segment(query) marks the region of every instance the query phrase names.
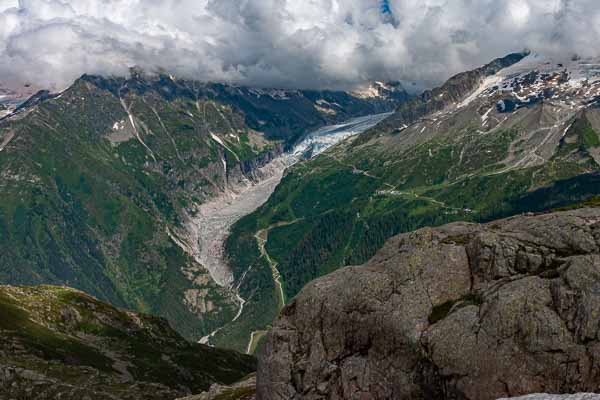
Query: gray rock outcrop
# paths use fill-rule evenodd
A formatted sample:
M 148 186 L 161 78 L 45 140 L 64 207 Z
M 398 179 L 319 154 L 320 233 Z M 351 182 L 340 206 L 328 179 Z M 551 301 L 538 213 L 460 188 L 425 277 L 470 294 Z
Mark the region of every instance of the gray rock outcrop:
M 434 229 L 428 228 L 394 237 L 364 266 L 345 268 L 310 283 L 284 310 L 268 336 L 259 358 L 257 395 L 260 400 L 311 399 L 462 399 L 483 400 L 537 393 L 595 392 L 600 390 L 600 209 L 589 208 L 536 216 L 520 216 L 484 225 L 457 223 Z
M 235 384 L 229 386 L 214 384 L 211 386 L 209 391 L 200 394 L 178 399 L 181 400 L 255 400 L 256 384 L 256 375 L 252 374 L 245 379 Z M 587 400 L 591 399 L 583 399 Z
M 521 397 L 514 397 L 510 399 L 510 400 L 600 400 L 600 394 L 588 393 L 581 393 L 579 394 L 558 395 L 546 394 L 533 394 Z M 498 399 L 501 400 L 509 400 L 509 399 Z

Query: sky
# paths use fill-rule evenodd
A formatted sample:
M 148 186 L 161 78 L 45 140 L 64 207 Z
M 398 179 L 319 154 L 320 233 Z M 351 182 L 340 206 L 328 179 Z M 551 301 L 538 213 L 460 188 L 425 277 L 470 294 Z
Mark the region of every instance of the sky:
M 126 75 L 130 67 L 137 66 L 149 72 L 164 71 L 186 79 L 209 80 L 264 87 L 350 89 L 374 80 L 400 80 L 408 86 L 429 87 L 438 84 L 454 74 L 486 63 L 497 57 L 525 49 L 568 56 L 575 54 L 596 56 L 600 49 L 600 1 L 596 0 L 0 0 L 0 83 L 12 85 L 27 83 L 54 90 L 64 88 L 82 74 Z

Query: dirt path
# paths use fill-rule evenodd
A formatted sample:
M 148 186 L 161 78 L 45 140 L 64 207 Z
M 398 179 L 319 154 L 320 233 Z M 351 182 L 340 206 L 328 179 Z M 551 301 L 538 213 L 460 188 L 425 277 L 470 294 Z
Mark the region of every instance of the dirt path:
M 270 266 L 272 273 L 274 283 L 278 290 L 279 296 L 278 295 L 279 312 L 286 304 L 286 300 L 281 275 L 278 269 L 278 264 L 268 253 L 266 249 L 266 244 L 268 240 L 268 235 L 271 230 L 278 227 L 289 226 L 299 221 L 298 219 L 290 222 L 279 222 L 259 231 L 255 235 L 261 256 L 266 259 Z
M 269 332 L 265 330 L 260 330 L 262 331 L 255 331 L 251 333 L 250 339 L 246 352 L 246 354 L 254 354 L 258 345 L 258 344 L 263 337 Z
M 278 291 L 278 311 L 281 311 L 286 304 L 286 299 L 282 281 L 281 275 L 277 267 L 278 263 L 270 257 L 266 249 L 266 244 L 268 240 L 268 235 L 271 229 L 279 227 L 291 225 L 299 221 L 298 219 L 290 222 L 280 222 L 272 225 L 265 229 L 259 230 L 255 235 L 261 256 L 266 259 L 270 266 L 274 283 Z M 255 351 L 261 338 L 268 332 L 264 330 L 260 330 L 251 332 L 246 354 L 253 354 Z

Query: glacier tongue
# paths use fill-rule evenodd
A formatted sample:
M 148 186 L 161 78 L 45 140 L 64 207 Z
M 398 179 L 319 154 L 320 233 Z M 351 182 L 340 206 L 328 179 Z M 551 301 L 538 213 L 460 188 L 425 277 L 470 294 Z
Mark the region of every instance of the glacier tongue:
M 378 114 L 355 118 L 338 125 L 327 126 L 305 136 L 293 149 L 289 154 L 285 156 L 290 164 L 292 164 L 303 159 L 312 158 L 322 153 L 334 145 L 347 138 L 363 132 L 371 128 L 392 114 L 393 113 Z
M 354 118 L 341 124 L 326 126 L 304 137 L 287 156 L 290 164 L 297 162 L 304 159 L 315 157 L 345 139 L 363 132 L 373 127 L 391 115 L 392 113 L 369 115 L 362 117 Z

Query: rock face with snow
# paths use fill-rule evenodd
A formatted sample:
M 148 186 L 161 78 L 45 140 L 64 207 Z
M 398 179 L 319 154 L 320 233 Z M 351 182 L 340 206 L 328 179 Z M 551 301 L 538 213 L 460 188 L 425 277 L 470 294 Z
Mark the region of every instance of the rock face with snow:
M 600 225 L 600 208 L 588 208 L 536 216 L 520 216 L 483 225 L 456 223 L 435 229 L 427 228 L 394 237 L 364 266 L 345 268 L 310 283 L 284 310 L 268 336 L 259 358 L 258 398 L 263 400 L 296 399 L 454 399 L 487 400 L 533 393 L 595 392 L 600 390 Z
M 401 83 L 399 82 L 387 82 L 375 81 L 358 88 L 351 92 L 352 95 L 358 98 L 365 99 L 378 99 L 382 101 L 390 100 L 394 99 L 399 100 L 406 100 L 406 93 Z
M 472 96 L 473 92 L 485 82 L 489 81 L 503 69 L 520 62 L 530 54 L 526 53 L 514 53 L 502 58 L 497 59 L 486 65 L 474 70 L 458 74 L 447 81 L 443 86 L 430 90 L 426 91 L 420 96 L 400 106 L 393 117 L 389 118 L 385 126 L 392 129 L 399 127 L 410 125 L 421 118 L 429 114 L 446 109 L 456 104 L 464 101 L 468 96 Z
M 365 143 L 369 138 L 402 132 L 401 139 L 404 145 L 413 145 L 434 138 L 442 138 L 447 134 L 456 135 L 469 124 L 472 132 L 482 135 L 496 135 L 508 130 L 520 130 L 524 134 L 515 136 L 510 143 L 508 156 L 502 161 L 508 168 L 502 171 L 538 166 L 550 161 L 553 156 L 575 151 L 586 153 L 598 163 L 600 159 L 598 135 L 577 138 L 573 136 L 574 131 L 597 130 L 599 126 L 600 74 L 600 59 L 551 59 L 538 54 L 513 54 L 478 69 L 460 74 L 452 78 L 444 85 L 400 106 L 396 113 L 368 135 L 363 136 L 357 144 Z M 582 154 L 569 154 L 570 159 Z

